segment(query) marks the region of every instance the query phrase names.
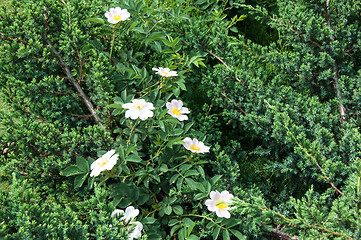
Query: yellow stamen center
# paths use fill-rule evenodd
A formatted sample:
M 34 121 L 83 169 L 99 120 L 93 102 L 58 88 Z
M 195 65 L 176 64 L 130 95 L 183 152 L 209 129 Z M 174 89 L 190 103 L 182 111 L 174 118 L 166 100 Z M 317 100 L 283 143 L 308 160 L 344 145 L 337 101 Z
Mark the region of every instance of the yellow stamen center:
M 172 110 L 173 114 L 178 115 L 182 114 L 181 113 L 180 110 L 174 107 L 173 108 Z
M 119 15 L 115 15 L 113 16 L 114 20 L 118 21 L 121 20 L 121 16 Z
M 98 165 L 102 167 L 107 164 L 108 160 L 107 158 L 102 157 L 102 158 L 98 160 Z
M 169 72 L 161 71 L 161 73 L 167 76 L 168 74 L 169 76 Z
M 145 106 L 141 103 L 134 103 L 133 107 L 134 105 L 134 108 L 139 109 L 141 109 Z
M 191 150 L 200 151 L 200 147 L 196 145 L 192 144 L 190 147 Z
M 216 204 L 217 208 L 222 209 L 226 209 L 227 208 L 227 204 L 221 200 L 217 200 L 219 201 L 216 201 Z

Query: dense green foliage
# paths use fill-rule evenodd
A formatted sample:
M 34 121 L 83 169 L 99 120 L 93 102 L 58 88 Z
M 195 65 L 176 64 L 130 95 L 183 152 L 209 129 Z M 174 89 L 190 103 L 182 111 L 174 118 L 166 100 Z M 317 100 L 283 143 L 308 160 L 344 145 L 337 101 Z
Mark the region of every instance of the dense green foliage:
M 0 139 L 1 181 L 11 183 L 11 189 L 0 191 L 0 236 L 6 239 L 127 239 L 128 227 L 110 217 L 113 210 L 134 206 L 140 210 L 137 220 L 143 223 L 142 239 L 259 239 L 277 237 L 304 239 L 360 239 L 361 138 L 359 114 L 361 93 L 360 76 L 360 16 L 361 4 L 356 1 L 284 1 L 201 0 L 195 1 L 100 0 L 84 1 L 26 0 L 13 2 L 11 8 L 3 8 L 0 13 L 0 79 L 2 99 L 13 110 L 1 112 L 3 130 Z M 220 218 L 208 211 L 204 203 L 213 190 L 229 190 L 235 197 L 230 219 Z M 143 99 L 154 104 L 154 116 L 143 121 L 126 118 L 123 105 L 135 99 Z M 91 178 L 91 164 L 110 149 L 115 149 L 120 158 L 113 169 Z M 188 121 L 179 121 L 167 114 L 166 103 L 174 99 L 181 99 L 190 112 Z M 110 8 L 119 6 L 130 11 L 131 18 L 115 25 L 109 24 L 103 14 Z M 191 153 L 182 146 L 184 137 L 197 138 L 212 148 L 209 154 Z M 152 67 L 167 67 L 178 72 L 178 76 L 167 78 L 155 74 Z

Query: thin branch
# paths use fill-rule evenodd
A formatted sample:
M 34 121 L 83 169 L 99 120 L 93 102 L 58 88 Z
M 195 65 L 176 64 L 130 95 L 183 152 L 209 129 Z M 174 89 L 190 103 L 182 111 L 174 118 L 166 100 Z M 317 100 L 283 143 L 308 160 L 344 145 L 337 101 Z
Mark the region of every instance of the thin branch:
M 73 114 L 69 114 L 72 116 L 77 117 L 81 117 L 86 118 L 93 117 L 93 115 L 83 115 Z
M 72 77 L 71 72 L 69 68 L 57 51 L 56 51 L 54 47 L 50 42 L 51 41 L 47 40 L 47 44 L 51 47 L 52 51 L 57 57 L 59 61 L 59 62 L 68 78 L 72 81 L 71 82 L 76 89 L 81 98 L 82 98 L 88 109 L 98 125 L 103 128 L 105 127 L 101 124 L 101 120 L 100 118 L 97 114 L 92 104 L 80 86 L 74 78 Z
M 237 108 L 245 115 L 247 115 L 247 113 L 240 107 L 235 103 L 234 103 L 232 99 L 227 96 L 223 91 L 221 94 L 221 95 L 225 97 L 229 102 L 234 104 L 236 108 Z
M 6 37 L 3 33 L 0 33 L 1 34 L 0 38 L 1 40 L 14 41 L 20 43 L 22 43 L 26 45 L 29 43 L 27 42 L 26 41 L 15 38 Z
M 333 64 L 334 79 L 333 80 L 334 86 L 336 93 L 336 97 L 338 98 L 339 102 L 339 111 L 341 115 L 341 122 L 343 123 L 347 121 L 347 113 L 346 109 L 342 103 L 341 102 L 342 97 L 342 93 L 340 89 L 339 82 L 339 73 L 338 64 L 336 60 L 335 60 Z M 332 44 L 334 40 L 334 38 L 333 33 L 332 35 L 333 29 L 331 23 L 331 15 L 330 4 L 330 0 L 327 0 L 326 2 L 327 12 L 326 17 L 327 25 L 330 31 L 330 41 L 329 46 L 330 44 L 330 49 L 332 49 Z
M 49 40 L 47 38 L 47 33 L 49 24 L 48 23 L 48 19 L 49 17 L 45 7 L 44 6 L 45 25 L 45 31 L 44 33 L 47 44 L 51 47 L 52 51 L 54 54 L 58 59 L 60 64 L 64 71 L 66 75 L 73 85 L 86 105 L 91 114 L 96 122 L 100 127 L 104 128 L 104 126 L 102 125 L 100 117 L 97 114 L 91 102 L 82 89 L 76 80 L 72 77 L 71 72 L 69 68 L 60 55 L 56 50 Z
M 226 66 L 227 69 L 232 69 L 227 65 L 228 64 L 224 61 L 218 56 L 213 53 L 207 49 L 204 50 L 206 51 L 218 60 L 225 66 Z M 235 77 L 238 82 L 242 82 L 236 75 Z

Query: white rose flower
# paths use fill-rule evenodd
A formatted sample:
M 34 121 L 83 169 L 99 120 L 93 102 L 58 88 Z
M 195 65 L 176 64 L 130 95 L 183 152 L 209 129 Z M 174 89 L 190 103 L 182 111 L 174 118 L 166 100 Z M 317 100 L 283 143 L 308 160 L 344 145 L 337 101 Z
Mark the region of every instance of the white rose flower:
M 166 77 L 178 76 L 177 72 L 175 71 L 170 71 L 170 69 L 168 68 L 163 68 L 161 67 L 157 68 L 153 67 L 152 70 L 156 71 L 156 74 L 160 74 L 158 75 Z
M 114 166 L 116 163 L 119 156 L 118 154 L 114 154 L 115 152 L 115 150 L 110 150 L 91 164 L 91 170 L 92 170 L 90 175 L 91 177 L 95 177 L 99 175 L 102 171 L 107 170 L 111 170 Z
M 117 209 L 112 212 L 111 217 L 115 216 L 119 216 L 123 215 L 124 216 L 119 219 L 122 220 L 130 224 L 129 225 L 130 229 L 135 229 L 131 231 L 133 232 L 128 232 L 129 237 L 128 240 L 139 239 L 137 238 L 141 237 L 141 232 L 143 228 L 143 224 L 137 221 L 134 221 L 135 217 L 137 217 L 139 213 L 139 210 L 134 208 L 133 206 L 130 206 L 126 208 L 125 212 L 122 210 Z
M 234 207 L 229 207 L 229 206 L 233 201 L 232 202 L 233 195 L 231 194 L 227 191 L 223 191 L 220 193 L 217 191 L 211 191 L 210 196 L 211 199 L 206 200 L 205 205 L 207 206 L 208 210 L 212 212 L 216 212 L 217 216 L 219 217 L 230 218 L 231 214 L 230 216 L 229 210 L 236 208 Z
M 174 98 L 171 102 L 167 102 L 166 105 L 166 106 L 169 110 L 167 113 L 176 118 L 180 121 L 188 120 L 188 116 L 184 114 L 186 114 L 190 113 L 188 109 L 189 108 L 183 107 L 183 102 L 180 100 L 174 100 Z
M 147 102 L 143 99 L 134 99 L 133 98 L 132 103 L 127 103 L 122 105 L 123 108 L 128 109 L 130 109 L 125 112 L 125 117 L 128 118 L 135 119 L 140 118 L 141 120 L 145 120 L 148 118 L 153 116 L 153 112 L 150 110 L 154 110 L 155 109 L 152 103 Z
M 199 141 L 195 138 L 194 137 L 192 141 L 192 139 L 188 137 L 182 140 L 185 142 L 183 145 L 186 149 L 196 153 L 204 153 L 209 152 L 210 147 L 205 146 L 204 143 Z
M 108 22 L 114 24 L 118 23 L 119 21 L 123 21 L 127 20 L 130 16 L 130 14 L 126 9 L 122 9 L 119 7 L 115 7 L 117 8 L 110 8 L 110 10 L 105 13 L 105 17 L 107 17 Z

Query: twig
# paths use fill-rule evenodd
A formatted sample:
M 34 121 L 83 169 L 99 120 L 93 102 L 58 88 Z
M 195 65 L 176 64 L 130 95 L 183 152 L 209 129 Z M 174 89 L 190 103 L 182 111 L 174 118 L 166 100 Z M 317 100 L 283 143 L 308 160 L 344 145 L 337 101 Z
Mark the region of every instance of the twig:
M 228 64 L 224 61 L 218 56 L 213 53 L 207 49 L 204 50 L 206 51 L 218 60 L 225 66 L 226 66 L 227 69 L 232 69 L 227 65 Z M 236 75 L 235 77 L 238 82 L 242 82 Z
M 45 7 L 44 6 L 45 25 L 45 33 L 44 31 L 46 41 L 49 47 L 50 46 L 54 54 L 58 59 L 60 64 L 64 71 L 66 75 L 73 85 L 86 105 L 91 114 L 96 122 L 100 127 L 104 128 L 104 126 L 102 125 L 100 117 L 97 114 L 91 102 L 75 79 L 72 77 L 71 72 L 69 68 L 60 55 L 56 50 L 49 40 L 47 38 L 47 32 L 49 24 L 48 23 L 48 14 Z
M 232 99 L 231 99 L 223 92 L 220 94 L 225 97 L 228 101 L 230 101 L 231 104 L 232 102 L 235 106 L 236 107 L 245 115 L 247 115 L 247 113 L 240 107 L 235 103 L 234 103 Z
M 82 115 L 74 114 L 70 114 L 71 116 L 78 117 L 83 117 L 88 118 L 93 116 L 91 115 Z
M 346 109 L 342 103 L 341 104 L 342 93 L 340 89 L 339 82 L 338 83 L 339 78 L 339 74 L 338 65 L 337 61 L 335 60 L 333 64 L 334 78 L 333 80 L 334 86 L 336 93 L 336 97 L 338 98 L 339 104 L 339 111 L 341 115 L 341 122 L 343 123 L 347 121 L 347 116 Z M 330 0 L 327 0 L 326 2 L 327 12 L 326 17 L 327 25 L 330 31 L 330 41 L 329 46 L 330 44 L 330 49 L 332 49 L 332 42 L 334 41 L 334 37 L 332 33 L 333 31 L 333 29 L 331 23 L 331 15 L 330 4 Z
M 0 38 L 1 40 L 14 41 L 20 43 L 22 43 L 26 45 L 29 43 L 27 42 L 26 41 L 15 38 L 6 37 L 3 33 L 0 33 L 1 34 Z
M 97 114 L 92 104 L 80 86 L 74 78 L 72 77 L 71 72 L 69 68 L 55 49 L 53 45 L 51 44 L 49 40 L 47 40 L 47 44 L 51 47 L 52 51 L 57 57 L 61 66 L 62 66 L 64 71 L 67 76 L 71 81 L 71 82 L 76 89 L 80 96 L 82 98 L 88 109 L 98 125 L 103 128 L 105 127 L 101 124 L 101 120 L 100 118 Z

